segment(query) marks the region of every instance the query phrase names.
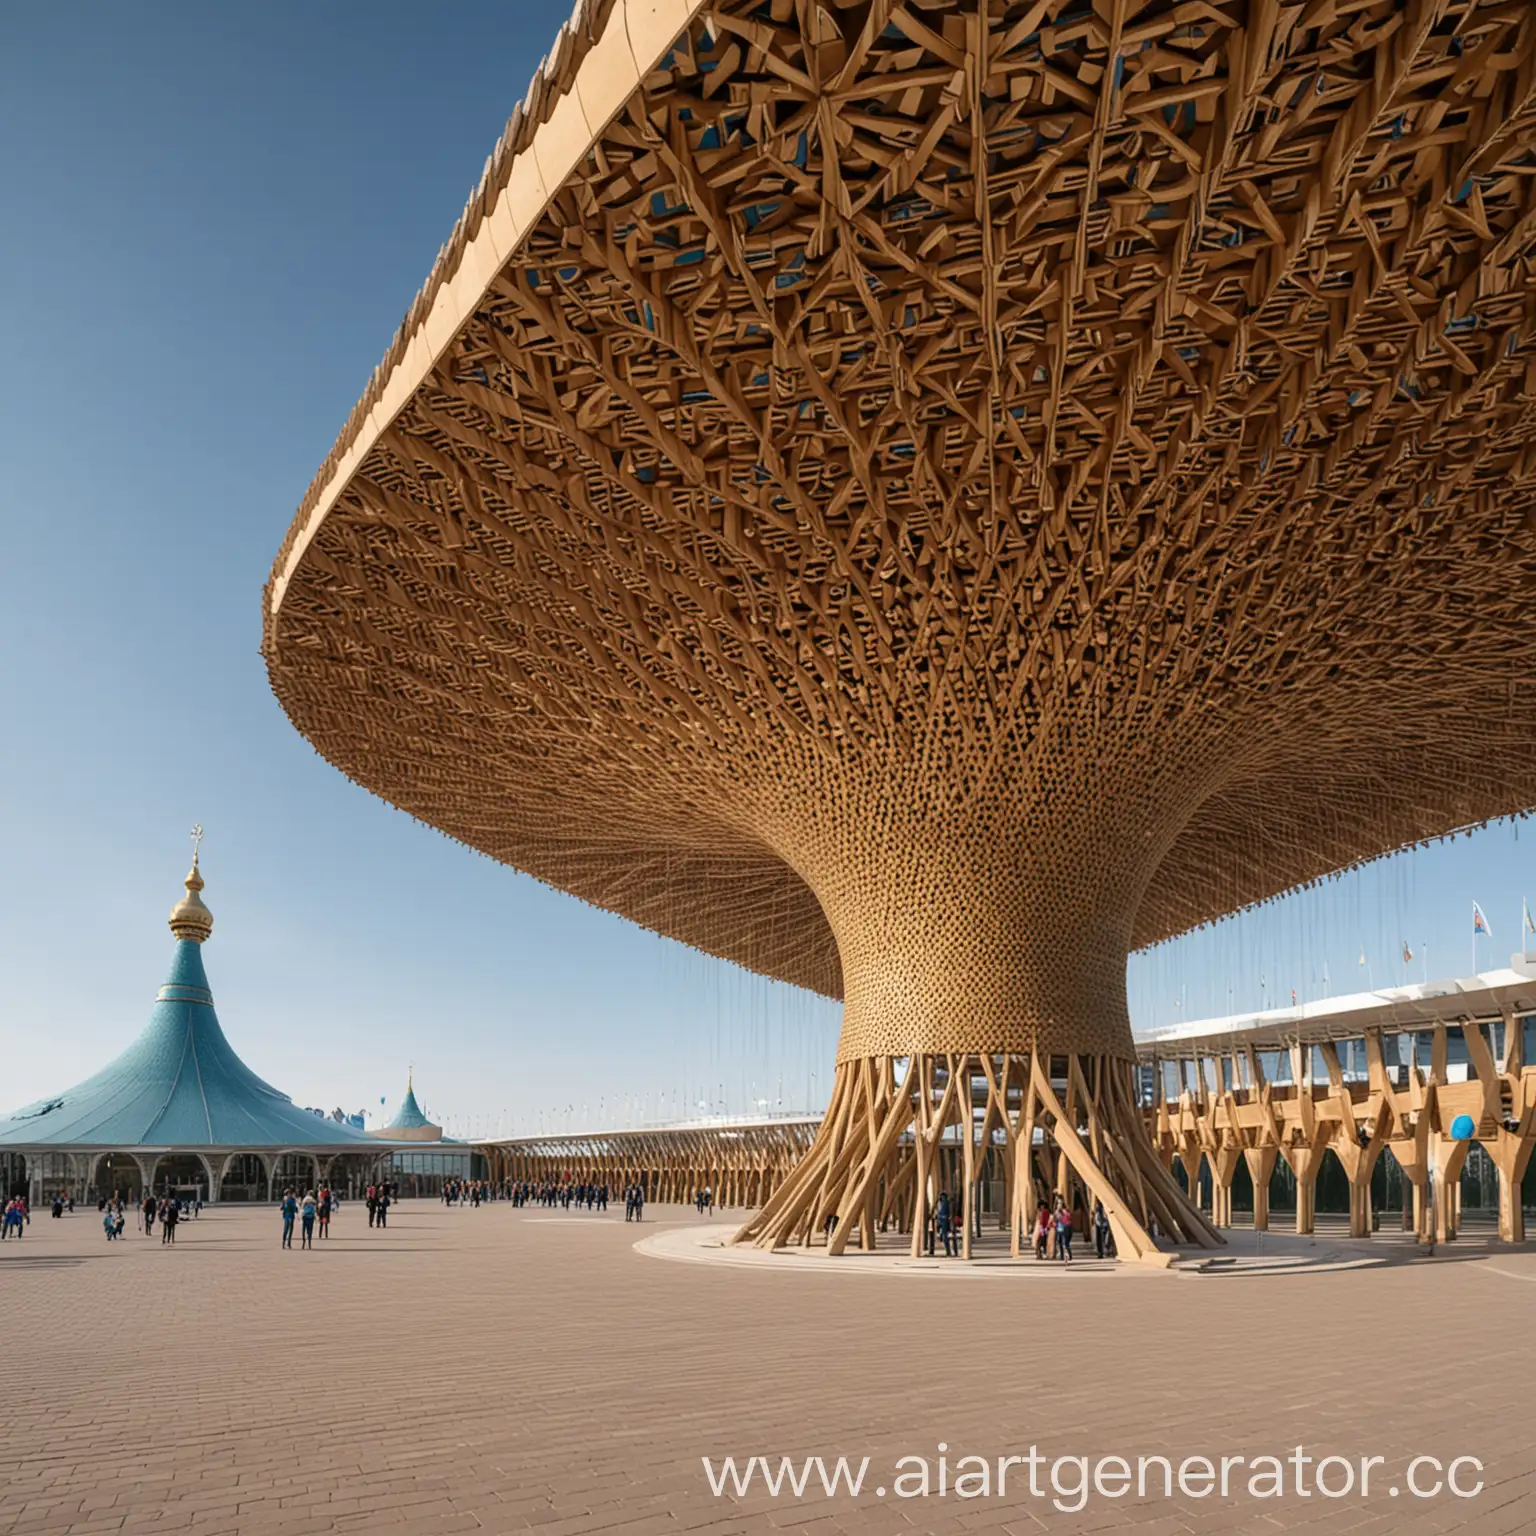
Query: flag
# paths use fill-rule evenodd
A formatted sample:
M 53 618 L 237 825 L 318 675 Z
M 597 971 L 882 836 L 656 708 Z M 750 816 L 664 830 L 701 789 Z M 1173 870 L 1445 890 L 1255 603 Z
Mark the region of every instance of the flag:
M 1364 948 L 1362 943 L 1358 963 L 1360 967 L 1365 967 L 1367 964 L 1366 956 Z
M 1293 987 L 1290 992 L 1291 1004 L 1294 1008 L 1297 1002 L 1297 995 L 1295 990 Z
M 1478 903 L 1474 900 L 1472 904 L 1474 936 L 1481 934 L 1491 938 L 1491 930 L 1483 913 Z
M 1408 964 L 1415 958 L 1408 941 L 1404 940 L 1402 944 L 1403 963 Z
M 1527 904 L 1523 898 L 1522 905 L 1525 927 L 1528 932 L 1536 933 L 1536 923 L 1533 919 Z

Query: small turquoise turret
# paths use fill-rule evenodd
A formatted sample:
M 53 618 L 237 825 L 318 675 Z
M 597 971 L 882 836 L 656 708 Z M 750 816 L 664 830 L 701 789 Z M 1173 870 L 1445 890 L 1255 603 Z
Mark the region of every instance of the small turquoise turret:
M 382 1139 L 395 1140 L 435 1141 L 442 1139 L 441 1127 L 431 1122 L 421 1109 L 414 1095 L 413 1067 L 408 1070 L 407 1092 L 393 1119 L 384 1127 L 373 1133 Z

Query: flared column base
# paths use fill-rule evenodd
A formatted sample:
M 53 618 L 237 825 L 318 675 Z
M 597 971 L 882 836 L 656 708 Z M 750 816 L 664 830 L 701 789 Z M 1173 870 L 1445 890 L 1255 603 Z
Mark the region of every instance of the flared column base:
M 863 1057 L 838 1063 L 828 1111 L 814 1145 L 758 1214 L 732 1240 L 766 1248 L 825 1244 L 834 1255 L 849 1249 L 925 1252 L 935 1225 L 949 1228 L 961 1255 L 971 1257 L 978 1227 L 1006 1234 L 1009 1253 L 1034 1253 L 1034 1226 L 1040 1206 L 1052 1209 L 1059 1195 L 1071 1212 L 1080 1253 L 1091 1250 L 1094 1205 L 1104 1206 L 1118 1259 L 1167 1265 L 1173 1245 L 1223 1246 L 1223 1238 L 1187 1198 L 1153 1151 L 1137 1100 L 1134 1063 L 1111 1054 L 1044 1055 L 1034 1051 Z

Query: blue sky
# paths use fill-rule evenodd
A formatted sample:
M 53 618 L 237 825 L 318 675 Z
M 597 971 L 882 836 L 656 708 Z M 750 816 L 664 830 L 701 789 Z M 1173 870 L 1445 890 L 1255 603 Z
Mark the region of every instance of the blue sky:
M 463 851 L 345 782 L 291 729 L 269 692 L 259 653 L 260 589 L 293 510 L 436 255 L 496 138 L 568 9 L 567 0 L 464 1 L 430 10 L 417 5 L 11 6 L 0 12 L 0 286 L 8 297 L 0 321 L 0 532 L 0 1110 L 68 1085 L 125 1044 L 139 1026 L 169 957 L 164 918 L 187 865 L 186 827 L 201 820 L 215 936 L 206 957 L 225 1025 L 252 1066 L 304 1102 L 355 1108 L 398 1097 L 411 1060 L 424 1103 L 461 1127 L 631 1115 L 726 1102 L 823 1100 L 837 1029 L 835 1007 L 698 957 Z M 1519 845 L 1505 829 L 1417 857 L 1418 927 L 1438 955 L 1465 952 L 1470 899 L 1484 901 L 1501 962 L 1511 946 L 1535 829 Z M 1308 964 L 1307 922 L 1282 915 L 1220 951 L 1193 944 L 1133 963 L 1132 991 L 1149 1017 L 1195 992 L 1225 1001 L 1213 959 L 1251 990 L 1271 948 L 1270 980 Z M 1336 923 L 1335 980 L 1354 958 L 1355 937 Z
M 1293 989 L 1298 1001 L 1473 973 L 1507 966 L 1513 950 L 1536 949 L 1536 937 L 1524 929 L 1523 903 L 1527 897 L 1536 912 L 1536 820 L 1509 819 L 1475 832 L 1394 856 L 1132 957 L 1128 980 L 1133 1023 L 1144 1027 L 1289 1005 Z M 1472 902 L 1478 902 L 1491 934 L 1475 937 Z

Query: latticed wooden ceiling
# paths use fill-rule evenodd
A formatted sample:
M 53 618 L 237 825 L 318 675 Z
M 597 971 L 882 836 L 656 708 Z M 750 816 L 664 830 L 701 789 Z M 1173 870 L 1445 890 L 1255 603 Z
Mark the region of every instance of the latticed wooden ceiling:
M 771 974 L 839 996 L 850 945 L 900 950 L 901 909 L 951 938 L 974 921 L 1028 945 L 1140 946 L 1400 844 L 1536 804 L 1531 600 L 1536 569 L 1536 155 L 1536 6 L 1512 3 L 1213 0 L 753 0 L 677 8 L 687 27 L 600 130 L 505 261 L 477 239 L 627 8 L 601 3 L 581 14 L 518 117 L 398 344 L 301 511 L 268 592 L 265 646 L 274 689 L 323 755 L 371 790 L 475 848 L 649 926 Z M 379 407 L 435 292 L 480 261 L 484 290 L 392 420 Z

